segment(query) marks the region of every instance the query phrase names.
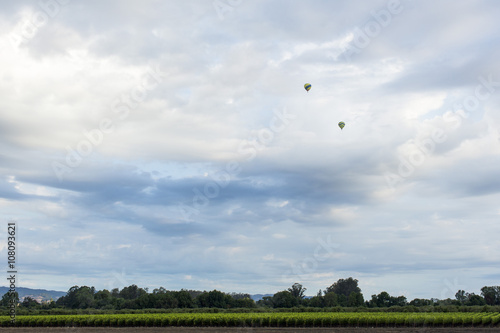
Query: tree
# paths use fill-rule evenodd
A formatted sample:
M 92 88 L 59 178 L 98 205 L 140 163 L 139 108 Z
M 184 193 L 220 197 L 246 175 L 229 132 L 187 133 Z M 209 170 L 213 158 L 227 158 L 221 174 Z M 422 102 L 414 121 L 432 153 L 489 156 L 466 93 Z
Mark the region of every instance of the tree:
M 208 292 L 205 291 L 205 292 L 201 294 L 196 297 L 196 302 L 198 307 L 209 307 Z
M 209 307 L 226 308 L 227 308 L 229 304 L 229 300 L 230 296 L 220 291 L 215 290 L 208 292 L 208 295 Z
M 190 292 L 184 289 L 179 290 L 181 291 L 174 292 L 174 297 L 177 299 L 178 303 L 178 307 L 183 308 L 190 308 L 194 307 L 194 303 L 195 303 L 192 296 Z
M 362 294 L 357 292 L 351 292 L 348 299 L 348 306 L 352 307 L 361 306 L 364 304 L 364 299 Z
M 42 309 L 52 309 L 56 307 L 57 306 L 55 301 L 51 298 L 50 300 L 42 303 L 41 305 Z
M 264 296 L 262 299 L 257 301 L 257 305 L 259 306 L 268 307 L 273 307 L 273 297 L 271 296 Z
M 486 305 L 486 302 L 484 298 L 479 295 L 475 295 L 474 293 L 467 293 L 467 300 L 465 304 L 468 306 L 482 305 Z
M 152 294 L 147 293 L 142 295 L 134 300 L 133 300 L 135 304 L 135 308 L 141 309 L 154 308 L 155 304 L 155 298 L 153 294 Z
M 72 286 L 68 291 L 66 295 L 62 297 L 57 300 L 57 305 L 61 305 L 66 307 L 75 309 L 80 308 L 82 309 L 91 307 L 95 307 L 94 298 L 95 288 L 86 286 L 79 287 L 77 286 Z
M 419 307 L 422 306 L 428 306 L 433 304 L 433 301 L 431 300 L 425 299 L 421 299 L 417 298 L 413 300 L 408 303 L 413 306 Z
M 112 298 L 112 305 L 114 309 L 121 309 L 126 308 L 126 301 L 125 299 L 116 297 L 117 298 Z
M 324 307 L 324 297 L 320 295 L 315 296 L 310 299 L 309 302 L 309 306 L 314 307 Z
M 149 301 L 153 308 L 176 308 L 180 307 L 179 305 L 179 301 L 176 297 L 174 292 L 165 291 L 165 292 L 162 291 L 157 293 L 149 294 Z M 188 295 L 190 298 L 189 294 Z M 185 307 L 187 306 L 182 306 Z
M 76 302 L 76 308 L 82 308 L 80 309 L 90 308 L 95 306 L 94 302 L 94 298 L 95 288 L 91 287 L 84 286 L 79 288 L 76 292 L 75 298 Z
M 396 297 L 393 297 L 393 305 L 400 306 L 406 306 L 408 304 L 407 299 L 405 296 L 400 296 Z
M 234 299 L 242 299 L 251 298 L 251 295 L 247 293 L 237 293 L 233 292 L 228 294 Z
M 325 294 L 329 292 L 333 292 L 338 295 L 344 295 L 346 299 L 347 299 L 352 292 L 361 293 L 361 289 L 358 286 L 358 280 L 351 277 L 347 278 L 349 279 L 340 279 L 325 290 Z
M 33 298 L 29 296 L 25 296 L 27 297 L 24 297 L 23 301 L 20 305 L 26 308 L 35 308 L 41 305 Z
M 7 292 L 2 296 L 1 302 L 0 300 L 0 305 L 8 307 L 12 303 L 16 305 L 19 303 L 19 297 L 17 291 L 15 292 L 9 292 L 11 291 Z
M 138 286 L 134 284 L 127 287 L 124 287 L 119 293 L 119 297 L 126 299 L 126 300 L 130 300 L 138 298 L 143 295 L 148 293 L 143 289 L 138 287 Z
M 231 303 L 231 307 L 240 308 L 254 308 L 256 305 L 254 300 L 249 297 L 247 298 L 245 298 L 233 299 Z
M 156 288 L 153 290 L 153 294 L 164 294 L 168 291 L 163 287 L 159 287 L 161 288 Z
M 373 307 L 384 307 L 399 306 L 403 306 L 407 305 L 407 300 L 405 296 L 401 296 L 395 297 L 391 296 L 385 291 L 384 291 L 377 295 L 372 295 L 372 299 L 368 302 L 368 306 Z M 412 305 L 415 305 L 415 303 L 413 304 L 409 303 Z
M 304 294 L 307 289 L 303 287 L 300 283 L 294 283 L 291 288 L 288 288 L 288 290 L 292 295 L 292 296 L 296 297 L 299 301 L 302 300 L 305 296 Z
M 466 292 L 463 290 L 459 290 L 455 295 L 456 300 L 460 302 L 462 305 L 466 302 L 467 298 Z
M 96 292 L 94 296 L 95 306 L 98 308 L 109 308 L 109 307 L 112 303 L 112 296 L 110 292 L 105 289 L 101 291 Z
M 500 305 L 500 286 L 486 286 L 481 289 L 481 293 L 485 300 L 487 305 Z
M 233 293 L 235 292 L 227 294 L 231 297 L 230 302 L 230 307 L 237 308 L 252 308 L 256 306 L 256 302 L 252 299 L 250 294 L 244 293 Z
M 70 288 L 65 296 L 60 297 L 56 302 L 57 305 L 67 307 L 73 308 L 73 304 L 76 303 L 75 296 L 75 294 L 79 287 L 78 286 L 74 286 Z
M 120 291 L 119 288 L 114 288 L 111 290 L 111 294 L 113 298 L 117 298 L 121 296 L 118 295 L 120 295 Z
M 298 305 L 299 301 L 298 300 L 295 296 L 293 296 L 291 292 L 287 290 L 276 293 L 276 294 L 273 295 L 272 299 L 273 305 L 276 308 L 290 308 Z
M 391 297 L 385 290 L 378 295 L 376 297 L 376 303 L 378 307 L 387 307 L 391 306 Z M 372 298 L 373 300 L 373 295 Z
M 228 308 L 231 302 L 232 297 L 220 291 L 214 290 L 209 292 L 205 292 L 199 295 L 196 299 L 200 307 L 207 307 L 224 308 Z
M 348 306 L 348 297 L 343 294 L 337 295 L 338 297 L 338 305 L 342 307 L 344 307 Z
M 338 295 L 336 293 L 332 292 L 328 292 L 324 295 L 323 300 L 325 308 L 326 307 L 334 307 L 339 305 Z

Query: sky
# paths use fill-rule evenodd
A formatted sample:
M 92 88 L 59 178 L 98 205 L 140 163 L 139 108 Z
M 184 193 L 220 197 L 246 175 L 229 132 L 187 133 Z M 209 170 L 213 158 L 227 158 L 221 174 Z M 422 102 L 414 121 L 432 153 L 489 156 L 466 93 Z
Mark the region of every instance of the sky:
M 500 285 L 500 109 L 500 4 L 496 1 L 388 1 L 270 0 L 108 1 L 45 0 L 0 2 L 0 219 L 4 230 L 0 248 L 7 272 L 7 223 L 15 223 L 17 286 L 65 291 L 76 285 L 110 290 L 135 284 L 151 291 L 156 288 L 273 294 L 300 282 L 311 296 L 348 276 L 357 279 L 365 299 L 383 291 L 408 298 L 453 298 L 459 289 L 480 294 L 481 287 Z M 313 86 L 308 93 L 304 88 L 305 82 Z

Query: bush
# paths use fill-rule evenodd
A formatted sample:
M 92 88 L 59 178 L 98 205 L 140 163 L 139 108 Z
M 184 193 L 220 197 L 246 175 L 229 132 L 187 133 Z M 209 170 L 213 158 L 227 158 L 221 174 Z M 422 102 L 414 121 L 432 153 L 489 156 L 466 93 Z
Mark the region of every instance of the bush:
M 492 316 L 491 314 L 489 315 L 483 316 L 481 322 L 482 325 L 485 326 L 491 324 L 492 320 Z
M 491 324 L 493 325 L 497 325 L 500 321 L 500 314 L 498 314 L 492 317 L 492 319 Z

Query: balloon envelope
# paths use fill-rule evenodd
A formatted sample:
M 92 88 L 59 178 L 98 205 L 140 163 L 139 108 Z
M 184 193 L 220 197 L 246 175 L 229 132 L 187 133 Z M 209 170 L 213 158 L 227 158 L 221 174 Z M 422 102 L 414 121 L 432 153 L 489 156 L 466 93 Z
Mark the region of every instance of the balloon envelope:
M 305 87 L 306 91 L 309 91 L 311 88 L 311 84 L 310 83 L 306 83 L 305 85 L 304 83 L 304 89 Z
M 343 127 L 344 129 L 345 123 L 341 121 L 341 123 L 340 121 L 338 125 L 341 129 L 342 131 Z

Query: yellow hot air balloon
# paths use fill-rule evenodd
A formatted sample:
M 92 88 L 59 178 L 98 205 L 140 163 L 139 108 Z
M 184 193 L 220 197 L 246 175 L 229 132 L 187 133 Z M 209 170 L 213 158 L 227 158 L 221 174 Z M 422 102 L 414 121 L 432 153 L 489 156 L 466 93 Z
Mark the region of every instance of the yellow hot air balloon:
M 307 92 L 311 89 L 311 84 L 310 83 L 306 83 L 305 85 L 304 83 L 304 88 L 305 88 Z
M 345 123 L 341 121 L 341 122 L 338 123 L 338 125 L 341 129 L 342 131 L 343 127 L 344 129 Z

